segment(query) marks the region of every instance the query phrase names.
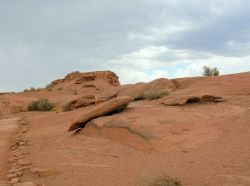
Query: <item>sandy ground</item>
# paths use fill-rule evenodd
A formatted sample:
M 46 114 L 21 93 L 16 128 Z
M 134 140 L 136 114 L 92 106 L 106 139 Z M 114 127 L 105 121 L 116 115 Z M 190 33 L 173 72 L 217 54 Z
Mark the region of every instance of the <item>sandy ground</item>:
M 9 149 L 9 142 L 12 135 L 14 134 L 17 127 L 17 122 L 19 118 L 13 117 L 15 118 L 4 119 L 0 119 L 0 178 L 2 177 L 5 172 L 6 168 L 8 155 Z

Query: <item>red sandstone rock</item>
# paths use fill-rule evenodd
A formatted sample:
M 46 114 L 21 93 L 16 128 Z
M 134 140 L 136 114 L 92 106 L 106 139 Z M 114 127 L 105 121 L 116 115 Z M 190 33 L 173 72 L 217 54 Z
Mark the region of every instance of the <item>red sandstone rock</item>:
M 92 108 L 85 114 L 79 119 L 75 122 L 69 127 L 68 131 L 72 131 L 83 127 L 87 124 L 86 123 L 98 117 L 104 116 L 108 114 L 126 106 L 132 101 L 135 100 L 131 97 L 126 96 L 122 97 L 116 98 L 110 100 L 103 103 L 101 103 Z
M 223 101 L 222 97 L 210 95 L 203 95 L 201 96 L 173 96 L 167 97 L 162 101 L 162 105 L 163 104 L 167 106 L 182 106 L 189 103 L 196 103 L 213 102 L 221 102 Z

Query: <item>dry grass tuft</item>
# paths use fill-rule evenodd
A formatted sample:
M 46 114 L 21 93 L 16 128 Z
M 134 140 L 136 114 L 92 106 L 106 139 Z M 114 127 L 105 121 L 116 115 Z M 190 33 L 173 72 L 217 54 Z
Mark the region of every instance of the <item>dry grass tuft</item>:
M 147 185 L 148 186 L 182 186 L 181 183 L 178 179 L 168 176 L 160 176 L 162 177 L 158 177 L 152 181 L 152 182 Z
M 157 99 L 170 95 L 170 91 L 167 89 L 160 90 L 154 89 L 150 90 L 149 90 L 142 93 L 142 94 L 135 98 L 135 100 L 140 100 L 145 99 L 152 100 Z

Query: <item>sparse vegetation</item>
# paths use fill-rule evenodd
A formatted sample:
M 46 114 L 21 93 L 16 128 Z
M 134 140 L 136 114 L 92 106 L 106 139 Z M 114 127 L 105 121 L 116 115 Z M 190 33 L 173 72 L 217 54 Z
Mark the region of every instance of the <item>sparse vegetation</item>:
M 17 113 L 24 112 L 24 106 L 19 105 L 17 106 L 16 107 L 15 112 Z
M 36 90 L 33 86 L 32 88 L 31 86 L 30 91 L 36 91 Z
M 51 91 L 53 86 L 53 84 L 51 83 L 47 85 L 46 86 L 45 88 L 49 91 Z
M 55 106 L 46 99 L 39 99 L 41 100 L 33 101 L 28 105 L 28 111 L 48 111 L 53 110 L 51 109 Z
M 37 88 L 36 90 L 37 92 L 43 90 L 42 88 Z
M 37 88 L 37 89 L 33 87 L 29 88 L 31 89 L 24 89 L 23 92 L 31 92 L 43 90 L 41 88 Z
M 170 93 L 171 92 L 167 89 L 160 90 L 154 89 L 146 91 L 145 92 L 135 98 L 135 100 L 140 100 L 145 99 L 152 100 L 161 98 L 169 95 Z
M 147 185 L 148 186 L 182 186 L 181 183 L 178 179 L 168 176 L 160 176 L 162 177 L 157 177 L 157 178 Z
M 219 71 L 217 67 L 211 68 L 207 66 L 204 66 L 203 69 L 203 76 L 219 76 Z
M 71 104 L 67 103 L 63 105 L 62 108 L 62 112 L 65 112 L 70 111 L 70 105 Z

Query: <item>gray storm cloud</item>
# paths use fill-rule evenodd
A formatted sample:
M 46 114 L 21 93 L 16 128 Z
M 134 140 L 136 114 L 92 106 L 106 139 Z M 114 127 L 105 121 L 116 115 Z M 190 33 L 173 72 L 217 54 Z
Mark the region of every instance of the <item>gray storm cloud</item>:
M 16 91 L 32 86 L 42 86 L 54 79 L 61 77 L 74 70 L 87 71 L 109 69 L 114 70 L 120 77 L 123 83 L 138 81 L 147 81 L 161 76 L 174 77 L 198 75 L 200 67 L 204 65 L 215 65 L 221 68 L 223 73 L 229 73 L 250 70 L 249 54 L 250 44 L 250 15 L 249 11 L 250 3 L 242 0 L 229 0 L 225 1 L 219 0 L 210 0 L 206 1 L 196 0 L 177 0 L 173 1 L 159 0 L 106 0 L 102 1 L 92 0 L 62 0 L 48 1 L 36 0 L 12 1 L 2 0 L 0 4 L 0 91 Z M 175 64 L 179 68 L 171 68 Z

